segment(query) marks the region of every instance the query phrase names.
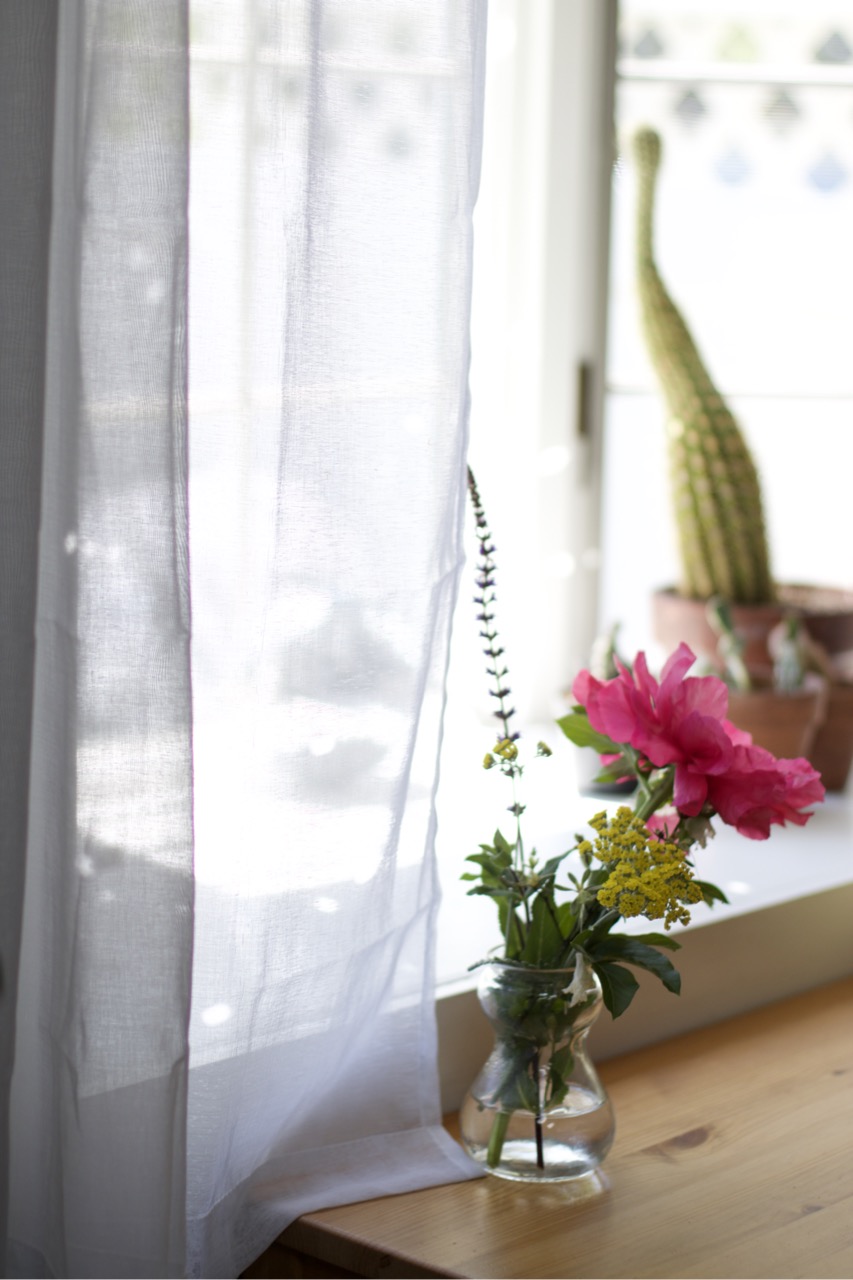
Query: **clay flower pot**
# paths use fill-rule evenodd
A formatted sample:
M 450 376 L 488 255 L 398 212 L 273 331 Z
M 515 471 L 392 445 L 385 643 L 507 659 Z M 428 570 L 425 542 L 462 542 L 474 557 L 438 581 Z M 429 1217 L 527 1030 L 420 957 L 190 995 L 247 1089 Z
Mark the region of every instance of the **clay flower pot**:
M 806 757 L 817 768 L 811 753 L 817 735 L 824 720 L 828 699 L 828 687 L 825 681 L 815 676 L 808 676 L 804 688 L 791 692 L 779 692 L 768 685 L 745 692 L 730 690 L 728 717 L 735 725 L 751 734 L 754 742 L 781 758 Z
M 730 693 L 730 718 L 753 735 L 754 740 L 779 756 L 789 758 L 804 755 L 821 774 L 828 791 L 844 789 L 853 760 L 853 679 L 830 684 L 814 722 L 808 709 L 819 699 L 813 690 L 798 698 L 761 688 L 750 694 Z M 734 628 L 745 642 L 744 661 L 752 674 L 761 678 L 772 665 L 767 643 L 769 634 L 785 615 L 799 614 L 813 640 L 822 645 L 838 670 L 848 674 L 843 659 L 853 665 L 853 591 L 837 588 L 786 583 L 777 588 L 779 599 L 774 604 L 729 606 Z M 673 587 L 655 591 L 651 602 L 655 638 L 672 652 L 683 639 L 699 657 L 721 670 L 722 663 L 717 650 L 718 637 L 708 621 L 705 601 L 682 597 Z
M 828 791 L 840 791 L 845 788 L 853 759 L 853 683 L 837 683 L 829 686 L 827 704 L 824 719 L 817 732 L 808 754 L 809 761 L 821 774 L 824 785 Z
M 796 584 L 778 585 L 778 600 L 770 605 L 730 605 L 733 628 L 745 643 L 744 660 L 749 671 L 758 670 L 773 664 L 767 646 L 768 635 L 784 616 L 794 614 L 801 616 L 811 637 L 823 646 L 830 657 L 853 649 L 853 591 L 837 588 Z M 652 598 L 652 619 L 655 638 L 671 653 L 681 641 L 686 642 L 696 655 L 721 669 L 722 665 L 717 648 L 718 636 L 708 621 L 706 600 L 685 598 L 672 587 L 656 591 Z

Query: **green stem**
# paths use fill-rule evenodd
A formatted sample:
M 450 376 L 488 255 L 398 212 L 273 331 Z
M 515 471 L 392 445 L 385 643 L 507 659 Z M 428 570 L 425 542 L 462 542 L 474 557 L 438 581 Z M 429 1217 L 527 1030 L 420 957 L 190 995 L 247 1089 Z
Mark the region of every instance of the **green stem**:
M 538 1049 L 533 1056 L 533 1070 L 537 1093 L 537 1108 L 534 1125 L 535 1132 L 536 1156 L 537 1167 L 544 1170 L 543 1114 L 542 1081 L 540 1073 L 540 1060 Z
M 499 1163 L 512 1112 L 499 1111 L 494 1119 L 487 1149 L 487 1163 L 490 1168 L 494 1168 Z
M 515 873 L 520 877 L 524 874 L 525 864 L 524 849 L 521 825 L 521 807 L 518 801 L 517 778 L 520 774 L 521 770 L 517 763 L 510 763 L 504 774 L 510 778 L 513 802 L 511 809 L 514 813 L 516 821 L 516 836 L 514 852 Z M 531 914 L 526 895 L 522 892 L 519 896 L 524 915 L 524 920 L 528 933 L 531 926 Z M 522 949 L 526 940 L 520 920 L 518 926 L 520 945 Z M 515 915 L 514 907 L 510 916 L 509 926 L 511 930 L 511 920 Z M 507 942 L 509 938 L 508 931 Z
M 636 814 L 641 820 L 646 821 L 660 808 L 667 804 L 672 799 L 674 782 L 674 772 L 670 768 L 664 775 L 656 787 L 650 788 L 642 778 L 640 784 L 642 797 L 635 810 Z
M 547 910 L 558 934 L 562 939 L 562 930 L 555 909 L 555 904 L 553 900 L 552 894 L 545 893 L 543 896 Z

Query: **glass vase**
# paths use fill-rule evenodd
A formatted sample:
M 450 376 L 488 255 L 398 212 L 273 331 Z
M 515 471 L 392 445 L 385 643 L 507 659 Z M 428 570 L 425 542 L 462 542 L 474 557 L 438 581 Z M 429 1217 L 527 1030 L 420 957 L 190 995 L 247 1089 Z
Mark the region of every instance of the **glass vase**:
M 478 998 L 495 1031 L 495 1048 L 465 1098 L 460 1114 L 461 1139 L 469 1154 L 490 1173 L 509 1179 L 537 1182 L 567 1181 L 592 1174 L 604 1159 L 612 1143 L 615 1125 L 611 1103 L 589 1058 L 585 1042 L 589 1030 L 602 1008 L 601 987 L 595 974 L 580 959 L 567 969 L 535 969 L 494 960 L 480 971 Z

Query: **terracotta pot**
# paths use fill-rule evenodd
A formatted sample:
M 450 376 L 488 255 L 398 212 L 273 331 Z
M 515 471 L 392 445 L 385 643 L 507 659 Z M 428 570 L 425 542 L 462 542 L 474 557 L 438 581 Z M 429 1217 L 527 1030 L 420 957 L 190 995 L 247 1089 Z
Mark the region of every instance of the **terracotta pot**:
M 757 688 L 749 692 L 729 691 L 729 705 L 728 718 L 740 728 L 750 733 L 755 743 L 770 751 L 777 757 L 789 758 L 806 757 L 814 764 L 811 754 L 812 747 L 826 711 L 828 690 L 826 682 L 817 677 L 807 677 L 806 685 L 802 689 L 789 693 L 779 692 L 769 687 Z
M 853 651 L 853 590 L 812 585 L 794 584 L 783 584 L 777 587 L 781 603 L 790 611 L 801 616 L 810 635 L 832 657 Z
M 767 636 L 784 616 L 793 613 L 802 617 L 809 634 L 833 656 L 853 650 L 853 591 L 836 588 L 795 584 L 778 585 L 779 600 L 771 605 L 730 605 L 733 626 L 745 643 L 744 659 L 751 672 L 772 664 L 767 648 Z M 721 669 L 722 664 L 717 651 L 718 636 L 706 618 L 707 601 L 683 597 L 672 587 L 655 591 L 652 598 L 652 623 L 655 637 L 669 654 L 683 641 L 699 656 Z
M 827 705 L 823 723 L 819 726 L 808 755 L 810 762 L 821 774 L 824 784 L 828 791 L 840 791 L 845 788 L 853 759 L 853 684 L 834 684 L 829 687 Z

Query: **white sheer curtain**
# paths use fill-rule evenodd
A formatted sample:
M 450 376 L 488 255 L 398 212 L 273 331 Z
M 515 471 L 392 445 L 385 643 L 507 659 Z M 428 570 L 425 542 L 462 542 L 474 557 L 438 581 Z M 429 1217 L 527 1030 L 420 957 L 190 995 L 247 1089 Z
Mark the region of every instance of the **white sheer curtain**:
M 2 338 L 3 557 L 2 742 L 4 1104 L 10 1096 L 8 1272 L 21 1275 L 236 1275 L 302 1210 L 473 1174 L 439 1125 L 432 998 L 434 914 L 433 801 L 449 628 L 459 571 L 466 433 L 471 211 L 478 179 L 483 0 L 201 3 L 192 84 L 194 148 L 188 165 L 189 31 L 183 0 L 31 0 L 0 10 L 2 153 L 16 182 L 3 185 Z
M 182 1265 L 189 1001 L 193 937 L 191 688 L 186 515 L 187 68 L 185 12 L 180 4 L 4 5 L 6 20 L 17 25 L 3 52 L 30 58 L 26 83 L 56 94 L 47 321 L 41 357 L 45 383 L 36 644 L 25 899 L 12 1093 L 9 1221 L 11 1274 L 154 1276 L 179 1272 Z M 59 23 L 58 55 L 50 46 L 37 19 Z M 18 113 L 3 81 L 3 122 Z M 26 804 L 26 786 L 9 806 Z

